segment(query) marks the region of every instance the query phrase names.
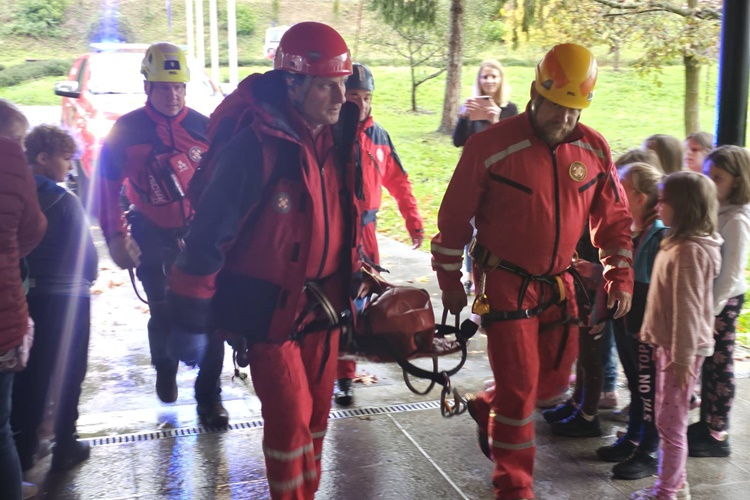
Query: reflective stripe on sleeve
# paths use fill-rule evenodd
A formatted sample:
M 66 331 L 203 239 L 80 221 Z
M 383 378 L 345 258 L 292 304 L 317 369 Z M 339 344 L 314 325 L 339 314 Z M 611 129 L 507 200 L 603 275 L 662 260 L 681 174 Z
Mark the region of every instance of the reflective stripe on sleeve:
M 615 249 L 599 249 L 599 256 L 600 260 L 604 259 L 611 256 L 620 256 L 632 260 L 633 256 L 632 252 L 633 251 L 621 248 Z
M 446 271 L 454 271 L 461 270 L 462 266 L 462 262 L 454 263 L 441 263 L 433 260 L 432 265 L 433 270 L 439 268 Z
M 457 249 L 445 247 L 439 245 L 431 241 L 431 252 L 444 255 L 456 257 L 463 257 L 464 250 L 463 248 Z

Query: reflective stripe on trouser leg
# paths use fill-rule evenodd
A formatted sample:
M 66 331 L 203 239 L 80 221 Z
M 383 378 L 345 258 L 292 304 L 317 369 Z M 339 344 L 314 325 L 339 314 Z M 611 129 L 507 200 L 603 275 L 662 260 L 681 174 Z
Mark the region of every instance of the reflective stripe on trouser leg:
M 487 329 L 488 351 L 496 383 L 489 422 L 489 430 L 495 467 L 493 477 L 496 498 L 503 499 L 532 498 L 533 468 L 535 455 L 533 413 L 535 409 L 538 370 L 537 335 L 538 321 L 535 319 L 496 322 Z
M 319 381 L 318 376 L 324 351 L 326 333 L 307 334 L 302 348 L 298 342 L 285 342 L 280 344 L 260 343 L 250 346 L 248 353 L 253 384 L 261 403 L 264 426 L 263 448 L 266 461 L 267 476 L 272 500 L 309 500 L 313 498 L 319 483 L 320 466 L 316 456 L 320 454 L 322 443 L 321 433 L 325 429 L 332 393 L 338 347 L 338 333 L 331 336 L 331 347 L 323 377 Z
M 308 379 L 310 383 L 310 392 L 313 404 L 309 426 L 313 440 L 315 465 L 319 482 L 321 471 L 321 461 L 323 442 L 326 432 L 338 362 L 340 331 L 336 330 L 330 335 L 330 351 L 325 362 L 325 366 L 321 372 L 321 365 L 324 356 L 326 332 L 316 333 L 305 338 L 302 354 Z

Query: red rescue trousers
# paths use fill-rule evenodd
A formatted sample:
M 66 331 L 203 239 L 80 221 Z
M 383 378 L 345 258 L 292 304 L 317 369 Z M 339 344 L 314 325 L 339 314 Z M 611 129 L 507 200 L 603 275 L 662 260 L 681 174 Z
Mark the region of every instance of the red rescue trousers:
M 356 362 L 354 359 L 340 358 L 339 357 L 337 365 L 337 379 L 354 379 L 356 376 Z
M 561 323 L 565 312 L 560 305 L 554 304 L 537 316 L 527 319 L 494 322 L 486 329 L 488 344 L 488 356 L 495 381 L 495 388 L 479 394 L 477 405 L 480 425 L 486 425 L 495 466 L 493 482 L 497 499 L 533 498 L 533 471 L 535 452 L 534 412 L 540 387 L 551 384 L 566 386 L 573 362 L 577 354 L 578 327 L 572 324 L 568 326 L 568 336 L 558 370 L 553 369 L 565 328 Z M 518 309 L 518 298 L 522 277 L 497 269 L 488 274 L 486 291 L 492 310 L 511 311 Z M 532 308 L 548 300 L 553 292 L 552 285 L 532 280 L 521 305 L 525 309 Z M 574 288 L 571 275 L 562 275 L 568 300 L 566 304 L 567 313 L 574 316 L 576 312 Z
M 323 441 L 326 433 L 335 377 L 339 343 L 339 330 L 334 330 L 329 339 L 329 348 L 326 348 L 326 331 L 307 334 L 301 342 L 291 341 L 280 343 L 256 343 L 249 348 L 248 355 L 253 385 L 260 400 L 264 425 L 263 449 L 271 498 L 275 500 L 312 500 L 318 488 L 321 474 L 321 457 Z

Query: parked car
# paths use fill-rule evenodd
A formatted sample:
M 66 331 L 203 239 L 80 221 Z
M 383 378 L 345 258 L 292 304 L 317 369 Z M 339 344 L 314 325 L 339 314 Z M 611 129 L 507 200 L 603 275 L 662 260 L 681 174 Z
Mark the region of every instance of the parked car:
M 67 81 L 56 82 L 54 92 L 62 98 L 61 125 L 74 135 L 79 144 L 80 158 L 75 161 L 70 183 L 72 187 L 86 204 L 91 204 L 88 193 L 91 178 L 97 162 L 102 144 L 117 118 L 144 105 L 146 98 L 140 67 L 148 44 L 92 44 L 93 51 L 77 58 L 70 69 Z M 210 114 L 224 97 L 219 88 L 195 62 L 191 62 L 191 80 L 188 84 L 186 102 L 188 106 L 206 115 Z
M 276 51 L 282 36 L 289 28 L 289 26 L 273 26 L 266 29 L 264 44 L 264 56 L 269 59 L 274 59 Z

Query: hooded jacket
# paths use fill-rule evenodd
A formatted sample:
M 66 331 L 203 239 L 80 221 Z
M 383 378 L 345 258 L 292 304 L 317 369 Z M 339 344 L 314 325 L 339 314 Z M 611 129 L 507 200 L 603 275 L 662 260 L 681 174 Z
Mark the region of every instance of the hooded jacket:
M 188 330 L 199 331 L 208 327 L 243 336 L 249 340 L 282 342 L 292 339 L 297 332 L 296 321 L 305 302 L 304 286 L 310 280 L 327 282 L 326 292 L 333 291 L 328 297 L 339 313 L 349 307 L 349 286 L 358 264 L 359 239 L 357 205 L 354 201 L 355 186 L 354 164 L 334 160 L 347 156 L 332 139 L 333 127 L 325 127 L 316 140 L 304 136 L 294 110 L 286 102 L 285 83 L 280 72 L 250 75 L 212 114 L 209 134 L 221 148 L 215 156 L 215 170 L 202 194 L 186 243 L 169 276 L 170 301 L 176 321 Z M 355 121 L 351 127 L 351 145 L 355 137 Z
M 713 281 L 718 275 L 721 265 L 721 238 L 716 234 L 712 236 L 696 237 L 675 241 L 670 238 L 665 239 L 655 259 L 644 318 L 640 333 L 640 341 L 670 350 L 672 362 L 692 367 L 696 356 L 711 356 L 714 346 L 714 318 Z
M 25 155 L 17 143 L 5 137 L 0 137 L 0 291 L 0 354 L 20 344 L 28 328 L 28 311 L 19 263 L 41 240 L 46 230 L 47 222 L 39 206 L 32 174 L 26 162 Z
M 719 233 L 724 241 L 721 251 L 722 257 L 721 271 L 714 284 L 714 314 L 719 315 L 726 305 L 729 299 L 745 293 L 748 288 L 744 271 L 747 264 L 750 247 L 750 205 L 740 205 L 722 204 L 719 209 L 718 224 Z
M 89 296 L 89 289 L 97 274 L 98 257 L 84 209 L 80 201 L 76 196 L 47 177 L 35 175 L 39 203 L 48 221 L 48 228 L 41 243 L 28 255 L 30 295 L 70 295 L 84 297 Z

